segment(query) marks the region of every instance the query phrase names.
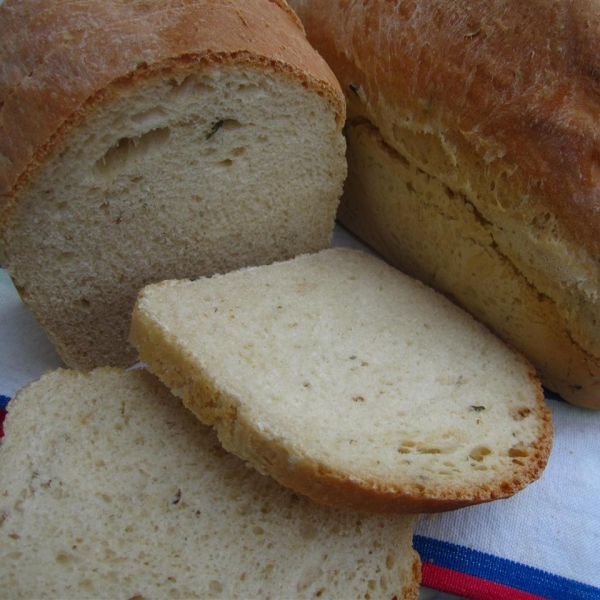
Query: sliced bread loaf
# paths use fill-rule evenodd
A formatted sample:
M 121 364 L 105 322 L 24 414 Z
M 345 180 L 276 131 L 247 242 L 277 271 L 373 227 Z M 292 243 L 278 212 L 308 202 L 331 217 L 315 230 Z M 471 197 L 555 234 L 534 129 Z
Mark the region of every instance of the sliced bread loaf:
M 344 97 L 330 70 L 306 40 L 298 19 L 282 0 L 201 0 L 125 2 L 91 1 L 63 3 L 7 0 L 0 9 L 0 257 L 26 304 L 49 335 L 67 365 L 86 369 L 101 365 L 132 365 L 136 353 L 127 343 L 130 316 L 138 290 L 147 283 L 170 278 L 195 278 L 252 264 L 268 263 L 328 247 L 346 168 L 341 130 L 344 120 Z
M 142 370 L 125 372 L 103 368 L 87 374 L 64 370 L 52 372 L 25 388 L 10 402 L 5 437 L 0 448 L 0 586 L 3 598 L 124 598 L 257 598 L 384 598 L 413 599 L 417 597 L 420 561 L 412 548 L 413 516 L 383 517 L 324 508 L 264 477 L 236 457 L 223 451 L 212 431 L 198 422 L 153 376 Z
M 531 366 L 463 311 L 437 293 L 376 258 L 356 250 L 334 249 L 289 261 L 194 281 L 171 281 L 150 286 L 141 292 L 133 317 L 131 339 L 150 370 L 157 374 L 201 420 L 214 426 L 223 445 L 278 481 L 319 501 L 338 507 L 391 512 L 441 511 L 510 496 L 538 477 L 546 464 L 552 441 L 551 417 Z

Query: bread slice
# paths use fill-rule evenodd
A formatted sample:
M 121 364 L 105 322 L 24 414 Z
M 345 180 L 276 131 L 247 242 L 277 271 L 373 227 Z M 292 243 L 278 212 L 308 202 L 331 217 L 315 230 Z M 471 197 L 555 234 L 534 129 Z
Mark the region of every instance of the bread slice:
M 346 168 L 342 127 L 345 115 L 342 91 L 325 63 L 309 45 L 297 17 L 282 0 L 206 0 L 123 2 L 90 1 L 61 3 L 8 0 L 0 7 L 1 53 L 0 98 L 0 260 L 37 320 L 46 330 L 67 365 L 87 369 L 98 365 L 132 365 L 137 354 L 127 343 L 130 317 L 138 290 L 148 283 L 170 278 L 195 278 L 252 264 L 268 263 L 328 247 Z
M 510 496 L 538 477 L 546 464 L 552 441 L 551 417 L 532 367 L 477 322 L 438 293 L 399 272 L 382 261 L 357 250 L 333 249 L 290 261 L 194 281 L 172 281 L 150 286 L 141 292 L 133 315 L 131 341 L 139 349 L 141 360 L 170 387 L 201 420 L 214 426 L 224 446 L 290 488 L 332 506 L 387 512 L 441 511 Z
M 64 370 L 51 372 L 21 391 L 10 403 L 5 437 L 0 448 L 0 585 L 4 598 L 56 598 L 81 600 L 85 598 L 383 598 L 416 599 L 421 563 L 412 548 L 413 516 L 384 517 L 324 508 L 264 477 L 236 457 L 223 451 L 212 431 L 198 422 L 153 376 L 142 370 L 123 372 L 113 369 L 100 369 L 88 374 Z

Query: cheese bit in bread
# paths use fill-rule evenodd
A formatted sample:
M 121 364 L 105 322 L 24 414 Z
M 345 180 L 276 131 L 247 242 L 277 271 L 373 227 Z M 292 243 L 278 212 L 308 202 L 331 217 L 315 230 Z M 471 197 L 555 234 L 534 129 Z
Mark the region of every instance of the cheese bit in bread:
M 532 367 L 480 324 L 441 295 L 368 254 L 348 249 L 333 249 L 289 261 L 194 281 L 170 281 L 148 287 L 140 293 L 133 317 L 131 339 L 149 369 L 160 377 L 202 421 L 214 426 L 224 446 L 283 484 L 321 502 L 339 507 L 387 512 L 441 511 L 510 496 L 540 476 L 547 460 L 552 440 L 551 417 Z
M 282 598 L 371 598 L 412 600 L 417 597 L 421 562 L 412 548 L 413 516 L 384 517 L 324 508 L 268 479 L 222 449 L 211 429 L 200 424 L 160 382 L 144 370 L 123 372 L 103 368 L 87 374 L 64 370 L 53 372 L 25 388 L 10 402 L 5 437 L 0 448 L 0 586 L 4 598 L 55 598 L 81 600 L 87 598 Z
M 39 3 L 29 0 L 7 0 L 0 8 L 3 53 L 0 84 L 0 259 L 28 307 L 49 335 L 67 366 L 85 369 L 106 365 L 133 365 L 136 353 L 127 343 L 131 312 L 138 292 L 145 284 L 169 278 L 194 278 L 253 264 L 264 264 L 328 247 L 346 168 L 342 130 L 345 115 L 343 95 L 331 71 L 306 40 L 298 19 L 282 0 L 202 0 L 125 2 Z

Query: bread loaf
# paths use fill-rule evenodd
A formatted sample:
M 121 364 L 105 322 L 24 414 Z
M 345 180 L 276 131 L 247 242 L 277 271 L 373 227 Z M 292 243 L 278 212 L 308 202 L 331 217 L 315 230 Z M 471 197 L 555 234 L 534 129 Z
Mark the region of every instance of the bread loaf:
M 600 322 L 598 315 L 600 280 L 600 167 L 599 92 L 600 15 L 597 4 L 585 1 L 429 0 L 418 2 L 292 0 L 313 44 L 329 63 L 347 95 L 349 176 L 340 212 L 340 220 L 397 266 L 447 294 L 530 358 L 537 368 L 544 384 L 574 404 L 600 409 Z
M 140 294 L 132 320 L 131 339 L 149 369 L 161 378 L 203 422 L 213 425 L 225 447 L 284 484 L 320 502 L 343 508 L 385 512 L 428 512 L 448 510 L 510 496 L 537 478 L 545 466 L 552 441 L 551 419 L 532 367 L 480 324 L 441 295 L 376 258 L 356 250 L 334 249 L 272 265 L 252 268 L 196 281 L 172 281 L 148 286 Z
M 0 540 L 0 586 L 3 598 L 120 599 L 149 598 L 325 598 L 416 599 L 421 562 L 412 548 L 413 516 L 385 517 L 338 511 L 317 505 L 261 475 L 222 449 L 213 433 L 194 418 L 156 379 L 143 370 L 120 372 L 115 369 L 102 369 L 86 374 L 64 370 L 52 372 L 25 388 L 10 402 L 5 435 L 0 448 Z
M 190 0 L 127 2 L 90 1 L 65 3 L 7 0 L 0 8 L 0 258 L 28 307 L 50 336 L 67 365 L 87 369 L 101 364 L 132 365 L 136 353 L 127 343 L 130 316 L 137 292 L 147 283 L 168 278 L 197 277 L 249 265 L 267 263 L 328 246 L 346 167 L 341 129 L 344 121 L 344 97 L 331 71 L 306 41 L 300 21 L 282 0 Z

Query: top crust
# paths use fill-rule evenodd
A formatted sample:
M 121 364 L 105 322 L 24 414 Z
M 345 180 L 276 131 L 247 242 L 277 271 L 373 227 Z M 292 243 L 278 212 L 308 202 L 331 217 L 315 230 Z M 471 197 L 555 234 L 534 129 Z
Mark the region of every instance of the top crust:
M 173 0 L 165 2 L 142 0 L 127 3 L 92 0 L 76 3 L 62 3 L 28 0 L 10 0 L 0 7 L 0 29 L 2 33 L 0 71 L 0 237 L 4 238 L 11 208 L 16 201 L 15 193 L 45 156 L 99 101 L 128 89 L 142 78 L 165 72 L 175 75 L 200 63 L 252 63 L 284 73 L 315 89 L 330 100 L 340 123 L 345 119 L 345 107 L 336 79 L 322 59 L 307 45 L 303 29 L 294 13 L 281 0 Z
M 533 213 L 541 207 L 554 214 L 572 243 L 590 253 L 596 262 L 600 254 L 600 131 L 597 126 L 600 115 L 600 67 L 600 16 L 597 3 L 584 0 L 572 2 L 516 2 L 504 0 L 460 2 L 438 0 L 416 3 L 407 1 L 362 3 L 345 0 L 323 3 L 299 1 L 292 2 L 305 24 L 310 39 L 332 65 L 347 95 L 349 117 L 372 118 L 387 140 L 395 140 L 394 129 L 409 124 L 397 122 L 397 115 L 410 115 L 412 129 L 421 129 L 441 139 L 452 166 L 463 172 L 472 165 L 471 181 L 484 176 L 509 183 L 520 205 L 506 208 Z

